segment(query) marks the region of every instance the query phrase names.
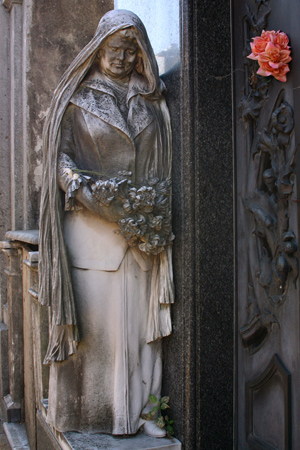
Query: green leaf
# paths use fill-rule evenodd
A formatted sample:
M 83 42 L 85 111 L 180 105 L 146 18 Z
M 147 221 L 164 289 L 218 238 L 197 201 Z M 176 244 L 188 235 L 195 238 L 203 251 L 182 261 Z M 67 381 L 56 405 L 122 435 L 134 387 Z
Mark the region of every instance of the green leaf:
M 160 399 L 161 404 L 164 403 L 169 403 L 169 397 L 167 396 L 165 396 Z
M 155 413 L 156 412 L 152 410 L 150 411 L 149 411 L 148 415 L 150 419 L 148 420 L 150 420 L 154 417 Z
M 164 409 L 170 408 L 166 403 L 162 403 L 164 404 L 161 404 L 161 410 L 166 410 Z
M 150 402 L 154 404 L 154 403 L 158 403 L 156 402 L 158 401 L 156 396 L 150 394 L 149 397 Z
M 163 428 L 165 426 L 165 422 L 163 416 L 159 416 L 156 421 L 156 424 L 159 426 L 157 427 Z
M 150 414 L 141 414 L 141 418 L 144 420 L 150 420 L 149 415 Z
M 151 410 L 155 412 L 158 410 L 159 406 L 158 405 L 156 406 Z
M 166 427 L 167 434 L 171 436 L 174 435 L 174 430 L 172 426 L 168 425 Z

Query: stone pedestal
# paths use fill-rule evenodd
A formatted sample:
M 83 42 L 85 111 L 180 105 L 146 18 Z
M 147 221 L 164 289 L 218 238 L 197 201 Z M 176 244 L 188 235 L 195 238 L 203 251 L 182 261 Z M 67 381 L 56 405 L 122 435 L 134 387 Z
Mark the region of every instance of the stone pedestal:
M 114 436 L 102 434 L 83 433 L 75 432 L 68 432 L 62 433 L 56 430 L 51 426 L 46 423 L 48 404 L 48 400 L 43 400 L 40 404 L 41 410 L 37 412 L 37 450 L 57 450 L 61 448 L 65 450 L 93 450 L 97 449 L 114 450 L 182 450 L 181 442 L 174 438 L 154 438 L 146 435 L 142 431 L 136 435 L 132 436 Z
M 117 437 L 106 435 L 92 435 L 73 433 L 64 433 L 63 436 L 64 440 L 68 443 L 70 450 L 93 450 L 96 448 L 110 450 L 181 450 L 181 444 L 177 439 L 161 438 L 152 438 L 142 433 L 132 437 Z
M 129 437 L 115 437 L 107 435 L 94 434 L 70 432 L 68 433 L 61 433 L 54 431 L 55 437 L 46 423 L 40 411 L 38 411 L 37 418 L 38 435 L 37 436 L 37 449 L 40 450 L 94 450 L 98 449 L 109 450 L 182 450 L 181 442 L 174 438 L 152 438 L 142 433 Z M 31 449 L 24 424 L 10 423 L 12 424 L 4 423 L 4 430 L 10 445 L 12 449 L 21 450 Z

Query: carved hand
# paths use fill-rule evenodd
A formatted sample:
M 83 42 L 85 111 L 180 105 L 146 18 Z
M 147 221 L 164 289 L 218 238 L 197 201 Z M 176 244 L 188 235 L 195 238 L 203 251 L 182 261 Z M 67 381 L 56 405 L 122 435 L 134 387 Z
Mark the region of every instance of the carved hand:
M 59 186 L 66 194 L 66 210 L 75 210 L 79 207 L 74 202 L 75 199 L 85 207 L 100 217 L 110 222 L 116 223 L 126 215 L 123 207 L 124 200 L 117 196 L 116 196 L 105 204 L 105 203 L 99 201 L 99 194 L 97 190 L 92 190 L 85 177 L 81 176 L 78 172 L 78 168 L 72 159 L 66 153 L 60 153 L 58 161 L 58 180 Z
M 94 213 L 100 217 L 110 222 L 116 223 L 125 216 L 125 212 L 123 208 L 123 200 L 119 198 L 115 198 L 109 205 L 102 205 L 98 200 L 95 194 L 91 190 L 89 186 L 81 185 L 76 194 L 76 199 L 87 208 Z

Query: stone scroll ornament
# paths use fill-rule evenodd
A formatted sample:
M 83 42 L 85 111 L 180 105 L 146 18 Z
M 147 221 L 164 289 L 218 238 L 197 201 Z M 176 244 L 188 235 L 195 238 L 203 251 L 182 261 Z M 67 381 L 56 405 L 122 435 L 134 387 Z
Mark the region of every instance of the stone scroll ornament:
M 272 76 L 280 82 L 286 82 L 286 75 L 289 70 L 288 64 L 291 60 L 288 36 L 284 32 L 262 31 L 261 26 L 266 26 L 267 18 L 271 11 L 268 9 L 262 10 L 259 16 L 255 17 L 248 7 L 248 24 L 252 33 L 259 32 L 260 36 L 252 37 L 251 49 L 249 71 L 250 72 L 248 94 L 240 104 L 241 117 L 247 126 L 251 124 L 250 137 L 252 144 L 253 159 L 259 158 L 256 187 L 253 193 L 243 199 L 244 206 L 254 217 L 254 227 L 253 234 L 257 242 L 256 261 L 253 254 L 249 255 L 248 272 L 247 318 L 240 330 L 244 346 L 251 354 L 259 350 L 269 335 L 273 324 L 281 327 L 276 315 L 276 310 L 286 301 L 289 285 L 296 282 L 298 275 L 298 261 L 295 255 L 297 248 L 296 237 L 289 224 L 289 202 L 293 193 L 295 151 L 290 144 L 294 126 L 293 108 L 285 101 L 283 91 L 279 94 L 267 127 L 259 136 L 256 132 L 256 124 L 265 103 L 268 99 L 268 92 Z M 249 269 L 254 266 L 258 267 L 254 280 Z M 265 298 L 258 296 L 258 292 L 265 292 Z M 258 11 L 263 4 L 258 5 Z M 260 67 L 257 71 L 257 61 Z
M 162 339 L 172 332 L 170 307 L 174 300 L 172 260 L 172 244 L 174 237 L 171 227 L 171 133 L 169 112 L 166 105 L 164 84 L 159 77 L 155 56 L 143 24 L 134 13 L 124 10 L 113 10 L 103 16 L 93 38 L 68 68 L 55 92 L 44 128 L 44 181 L 42 191 L 40 222 L 40 284 L 39 301 L 51 308 L 51 324 L 49 343 L 44 362 L 50 365 L 49 400 L 47 422 L 59 431 L 77 430 L 123 435 L 135 434 L 142 426 L 147 434 L 156 437 L 165 437 L 164 420 L 144 420 L 152 409 L 151 398 L 161 399 L 162 371 Z

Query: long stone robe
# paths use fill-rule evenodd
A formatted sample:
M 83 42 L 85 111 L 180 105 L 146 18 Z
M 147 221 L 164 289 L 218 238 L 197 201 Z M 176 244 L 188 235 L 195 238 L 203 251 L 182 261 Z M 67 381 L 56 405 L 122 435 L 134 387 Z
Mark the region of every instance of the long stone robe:
M 114 232 L 118 226 L 102 219 L 83 207 L 77 211 L 65 211 L 64 216 L 64 235 L 72 270 L 72 276 L 78 325 L 81 340 L 76 354 L 66 361 L 51 364 L 50 373 L 48 422 L 59 430 L 97 431 L 115 434 L 134 434 L 139 429 L 141 412 L 147 410 L 149 393 L 160 397 L 162 364 L 161 355 L 161 341 L 148 342 L 147 331 L 152 312 L 150 303 L 151 279 L 155 257 L 148 256 L 136 248 L 129 248 L 124 238 Z M 110 178 L 130 173 L 133 184 L 143 186 L 152 177 L 166 178 L 170 163 L 165 150 L 169 145 L 163 113 L 164 99 L 149 101 L 136 92 L 137 82 L 130 84 L 127 98 L 128 110 L 127 121 L 119 107 L 117 97 L 111 86 L 103 81 L 96 80 L 83 83 L 72 98 L 62 121 L 60 151 L 72 159 L 79 169 L 96 171 Z M 169 305 L 163 305 L 164 314 L 169 314 Z M 143 84 L 138 80 L 141 90 Z

